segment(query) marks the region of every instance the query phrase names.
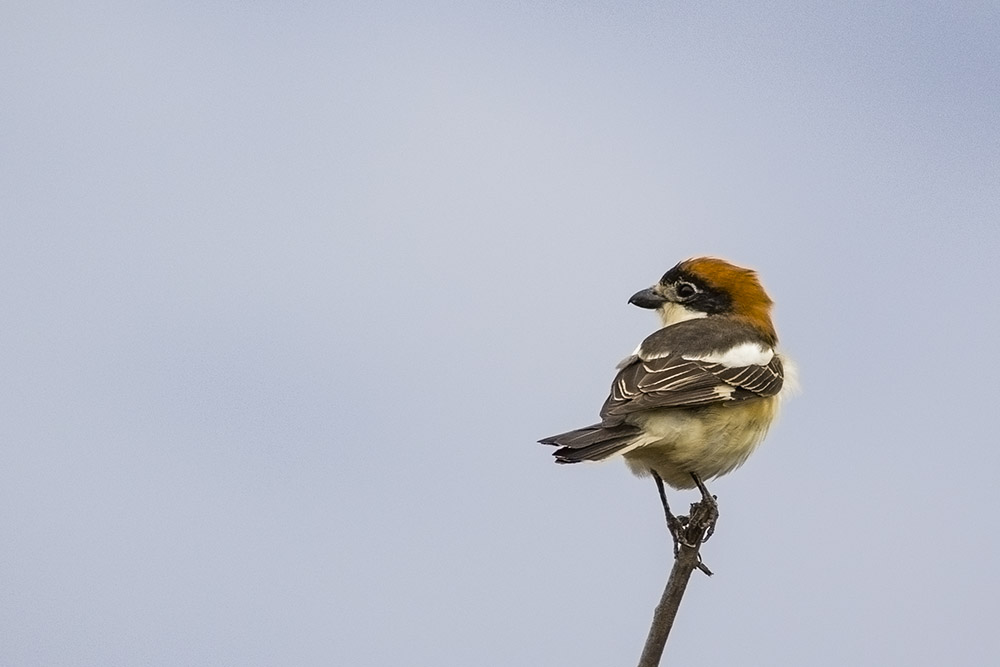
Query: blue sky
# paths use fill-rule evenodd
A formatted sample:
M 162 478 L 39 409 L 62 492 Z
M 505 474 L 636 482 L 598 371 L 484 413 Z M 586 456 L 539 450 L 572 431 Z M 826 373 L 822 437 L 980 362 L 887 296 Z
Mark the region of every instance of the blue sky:
M 982 664 L 1000 656 L 993 620 L 998 612 L 995 407 L 1000 159 L 1000 11 L 990 3 L 767 3 L 295 3 L 14 3 L 0 9 L 0 150 L 0 310 L 0 414 L 0 629 L 0 663 L 23 665 L 468 665 L 625 665 L 637 658 L 670 564 L 669 542 L 652 482 L 632 478 L 622 464 L 558 467 L 535 439 L 592 422 L 619 361 L 657 324 L 625 301 L 682 258 L 711 253 L 757 268 L 774 299 L 782 345 L 800 364 L 804 389 L 746 467 L 713 483 L 723 517 L 703 556 L 717 575 L 692 581 L 666 654 L 673 664 L 919 665 Z M 674 491 L 678 508 L 695 497 Z

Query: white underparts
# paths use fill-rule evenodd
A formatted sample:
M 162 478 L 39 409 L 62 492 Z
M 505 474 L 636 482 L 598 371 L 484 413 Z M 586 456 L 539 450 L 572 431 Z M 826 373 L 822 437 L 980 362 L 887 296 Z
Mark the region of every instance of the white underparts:
M 689 473 L 694 472 L 704 481 L 730 472 L 741 465 L 760 443 L 777 413 L 778 401 L 774 396 L 750 401 L 728 402 L 705 407 L 697 411 L 683 410 L 651 410 L 642 415 L 633 415 L 632 420 L 641 430 L 634 442 L 639 446 L 624 451 L 626 462 L 635 474 L 644 474 L 649 470 L 655 470 L 666 483 L 675 488 L 690 488 L 695 485 Z
M 799 381 L 799 373 L 797 364 L 785 354 L 782 352 L 781 357 L 783 368 L 783 383 L 782 388 L 778 395 L 779 399 L 784 400 L 800 393 L 801 389 Z

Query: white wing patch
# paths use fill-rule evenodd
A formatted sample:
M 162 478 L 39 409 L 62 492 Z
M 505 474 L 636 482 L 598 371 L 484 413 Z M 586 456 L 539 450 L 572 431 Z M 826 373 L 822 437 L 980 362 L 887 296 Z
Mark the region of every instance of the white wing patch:
M 683 359 L 690 361 L 700 361 L 708 363 L 717 363 L 730 368 L 753 366 L 765 366 L 770 363 L 774 356 L 774 350 L 754 342 L 745 342 L 723 351 L 698 356 L 692 355 L 683 355 Z
M 720 385 L 713 388 L 713 390 L 718 396 L 722 400 L 732 400 L 732 395 L 735 391 L 735 388 L 731 386 Z

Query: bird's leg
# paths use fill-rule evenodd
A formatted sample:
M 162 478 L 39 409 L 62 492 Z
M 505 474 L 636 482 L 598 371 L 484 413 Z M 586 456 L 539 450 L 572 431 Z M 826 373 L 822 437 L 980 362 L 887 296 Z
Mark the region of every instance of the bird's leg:
M 671 512 L 666 496 L 663 480 L 654 470 L 649 470 L 656 484 L 661 502 L 665 513 L 666 521 L 669 530 L 673 540 L 673 549 L 675 558 L 677 557 L 682 537 L 681 532 L 683 528 L 683 522 L 679 519 Z
M 719 516 L 717 500 L 715 496 L 710 493 L 704 483 L 695 472 L 690 473 L 692 478 L 702 494 L 702 501 L 704 505 L 709 511 L 710 521 L 702 542 L 707 542 L 710 537 L 714 534 L 715 527 Z

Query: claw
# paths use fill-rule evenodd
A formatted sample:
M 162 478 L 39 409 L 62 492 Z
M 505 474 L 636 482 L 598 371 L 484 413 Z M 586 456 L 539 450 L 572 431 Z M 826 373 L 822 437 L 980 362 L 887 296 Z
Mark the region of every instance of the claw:
M 701 541 L 703 543 L 707 542 L 714 533 L 719 516 L 717 497 L 711 494 L 705 485 L 697 474 L 692 472 L 691 476 L 700 491 L 702 495 L 702 503 L 709 515 L 708 524 L 705 534 Z

